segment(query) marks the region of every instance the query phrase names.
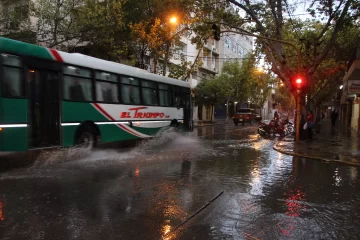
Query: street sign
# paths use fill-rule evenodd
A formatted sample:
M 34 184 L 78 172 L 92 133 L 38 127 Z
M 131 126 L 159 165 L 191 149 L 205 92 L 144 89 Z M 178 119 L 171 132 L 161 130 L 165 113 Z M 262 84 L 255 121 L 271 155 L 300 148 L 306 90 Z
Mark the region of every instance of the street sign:
M 347 94 L 360 94 L 360 80 L 348 80 L 348 90 Z

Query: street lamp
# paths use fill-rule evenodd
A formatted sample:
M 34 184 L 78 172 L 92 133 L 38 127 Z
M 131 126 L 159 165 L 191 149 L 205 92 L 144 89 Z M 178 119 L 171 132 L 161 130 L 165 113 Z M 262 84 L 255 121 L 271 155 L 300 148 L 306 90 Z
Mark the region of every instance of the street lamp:
M 177 23 L 177 18 L 175 17 L 171 17 L 170 19 L 170 23 L 175 24 Z
M 262 67 L 258 67 L 260 68 L 257 68 L 257 72 L 259 73 L 263 73 L 264 69 Z

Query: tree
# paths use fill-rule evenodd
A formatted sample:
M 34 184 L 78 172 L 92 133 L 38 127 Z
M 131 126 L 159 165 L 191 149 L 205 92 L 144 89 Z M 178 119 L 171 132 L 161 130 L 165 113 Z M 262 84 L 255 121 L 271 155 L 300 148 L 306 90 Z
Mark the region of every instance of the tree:
M 270 92 L 271 88 L 269 86 L 269 82 L 273 82 L 272 77 L 270 73 L 266 73 L 260 72 L 262 73 L 258 73 L 255 71 L 253 71 L 252 77 L 251 77 L 249 89 L 250 89 L 249 99 L 250 103 L 254 105 L 261 110 L 268 99 Z
M 21 2 L 15 2 L 5 0 L 1 2 L 0 25 L 1 27 L 0 32 L 1 36 L 2 36 L 30 43 L 36 43 L 36 32 L 31 28 L 31 24 L 29 14 L 29 4 Z
M 199 106 L 209 106 L 211 110 L 211 120 L 212 122 L 213 111 L 215 103 L 219 102 L 219 100 L 223 99 L 224 95 L 224 89 L 223 82 L 221 79 L 217 78 L 213 78 L 213 79 L 201 81 L 193 90 L 195 104 Z
M 213 79 L 200 82 L 194 90 L 195 98 L 195 102 L 199 105 L 205 105 L 213 107 L 215 103 L 221 103 L 226 102 L 227 110 L 227 118 L 229 115 L 229 110 L 228 108 L 230 99 L 233 99 L 241 103 L 247 102 L 249 100 L 254 104 L 258 105 L 261 109 L 267 99 L 270 90 L 268 86 L 270 75 L 268 74 L 257 74 L 256 71 L 255 59 L 253 55 L 249 55 L 249 57 L 243 61 L 241 67 L 238 61 L 229 61 L 224 64 L 221 74 L 217 75 Z
M 310 61 L 303 62 L 300 58 L 297 67 L 292 66 L 291 61 L 294 51 L 289 52 L 290 45 L 275 41 L 263 39 L 257 39 L 268 60 L 272 65 L 272 71 L 290 88 L 292 89 L 291 80 L 295 73 L 303 73 L 310 82 L 315 71 L 328 54 L 331 49 L 334 45 L 336 38 L 343 27 L 347 25 L 353 18 L 359 16 L 356 7 L 356 3 L 351 0 L 340 1 L 324 0 L 326 1 L 313 2 L 307 10 L 314 16 L 321 17 L 325 24 L 313 24 L 312 28 L 303 29 L 304 32 L 311 33 L 313 29 L 317 27 L 321 31 L 316 31 L 316 34 L 306 37 L 306 41 L 301 42 L 299 38 L 296 39 L 295 46 L 303 46 L 300 56 L 312 56 L 305 58 Z M 280 0 L 258 3 L 251 3 L 248 1 L 242 2 L 235 0 L 229 0 L 229 2 L 245 11 L 255 24 L 255 26 L 248 29 L 252 32 L 260 35 L 266 37 L 279 40 L 287 40 L 291 41 L 294 39 L 287 39 L 284 33 L 291 22 L 291 18 L 286 20 L 283 16 L 285 12 L 292 14 L 291 6 L 285 1 Z M 290 30 L 296 34 L 301 31 L 294 24 Z
M 77 45 L 82 38 L 82 32 L 79 27 L 77 19 L 77 11 L 85 4 L 84 0 L 37 0 L 39 1 L 32 2 L 30 15 L 36 19 L 36 27 L 35 31 L 37 34 L 37 42 L 42 45 L 51 48 L 65 49 L 66 50 L 70 47 Z
M 195 64 L 195 66 L 199 67 L 200 66 L 203 64 L 201 59 L 199 57 L 195 63 L 194 63 L 190 61 L 186 61 L 185 57 L 182 53 L 180 56 L 181 62 L 180 64 L 170 64 L 169 67 L 170 69 L 168 77 L 177 79 L 181 80 L 185 80 L 185 79 L 188 74 L 192 74 L 195 70 L 195 69 L 191 67 Z
M 108 0 L 102 1 L 90 0 L 86 0 L 86 4 L 82 7 L 81 7 L 77 13 L 78 18 L 77 18 L 80 31 L 85 33 L 81 35 L 81 40 L 89 45 L 93 50 L 92 55 L 110 60 L 119 61 L 127 55 L 127 46 L 125 43 L 129 37 L 126 33 L 126 27 L 124 21 L 124 10 L 123 8 L 125 0 Z M 96 48 L 97 52 L 94 52 Z
M 152 71 L 155 73 L 159 72 L 165 75 L 167 63 L 172 54 L 170 50 L 171 46 L 176 46 L 181 36 L 182 35 L 187 33 L 187 20 L 190 15 L 191 4 L 192 0 L 183 0 L 179 1 L 175 0 L 140 0 L 134 4 L 138 7 L 134 7 L 129 1 L 124 8 L 132 13 L 126 16 L 127 25 L 131 36 L 129 45 L 132 55 L 138 66 L 145 66 L 145 60 L 148 55 L 153 59 L 154 64 Z M 176 16 L 178 22 L 172 25 L 169 20 L 171 16 Z M 157 61 L 162 60 L 164 64 L 163 65 L 162 70 L 158 70 Z
M 142 21 L 142 22 L 131 25 L 130 26 L 136 45 L 141 47 L 141 53 L 142 55 L 148 52 L 150 57 L 152 58 L 155 64 L 154 65 L 153 73 L 157 73 L 157 63 L 159 58 L 165 54 L 166 50 L 167 42 L 167 38 L 164 36 L 170 33 L 166 29 L 161 23 L 160 19 L 156 18 L 154 23 Z
M 237 60 L 232 60 L 234 61 L 229 61 L 225 62 L 222 69 L 221 74 L 216 77 L 221 82 L 222 90 L 222 94 L 227 105 L 227 118 L 229 114 L 229 109 L 228 109 L 230 98 L 236 99 L 240 104 L 248 100 L 249 94 L 249 76 L 247 71 L 246 62 L 243 62 L 242 67 Z
M 275 89 L 274 101 L 280 104 L 282 108 L 286 111 L 290 111 L 294 110 L 295 106 L 295 99 L 293 95 L 291 94 L 290 90 L 285 87 L 286 86 L 280 86 Z

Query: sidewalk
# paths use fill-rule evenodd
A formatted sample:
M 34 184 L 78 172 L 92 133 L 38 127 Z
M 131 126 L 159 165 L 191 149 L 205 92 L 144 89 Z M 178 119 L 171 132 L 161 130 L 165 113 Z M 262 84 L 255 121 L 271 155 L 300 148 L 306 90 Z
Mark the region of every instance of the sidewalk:
M 344 128 L 338 120 L 335 128 L 331 128 L 331 121 L 328 119 L 322 119 L 320 123 L 321 129 L 319 134 L 314 134 L 312 140 L 301 141 L 295 144 L 294 137 L 288 137 L 280 141 L 273 146 L 274 150 L 285 154 L 319 160 L 327 162 L 351 165 L 360 167 L 360 152 L 359 135 L 354 131 Z

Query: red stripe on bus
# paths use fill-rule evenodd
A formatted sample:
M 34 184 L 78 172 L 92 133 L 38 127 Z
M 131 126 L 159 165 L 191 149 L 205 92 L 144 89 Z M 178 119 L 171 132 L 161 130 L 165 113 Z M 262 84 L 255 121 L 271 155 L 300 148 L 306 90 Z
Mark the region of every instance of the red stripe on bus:
M 100 111 L 110 120 L 115 121 L 115 119 L 110 116 L 112 115 L 110 115 L 99 105 L 97 103 L 93 103 L 94 106 Z
M 63 60 L 59 53 L 54 49 L 50 49 L 51 52 L 57 61 L 62 62 L 63 62 Z
M 101 112 L 110 120 L 115 121 L 115 119 L 111 117 L 112 116 L 108 114 L 99 104 L 95 103 L 92 104 Z M 120 124 L 117 124 L 119 127 L 128 132 L 136 136 L 141 137 L 140 135 L 134 132 L 129 129 L 126 128 Z
M 137 110 L 146 109 L 149 107 L 138 107 L 134 108 L 130 108 L 127 110 Z

